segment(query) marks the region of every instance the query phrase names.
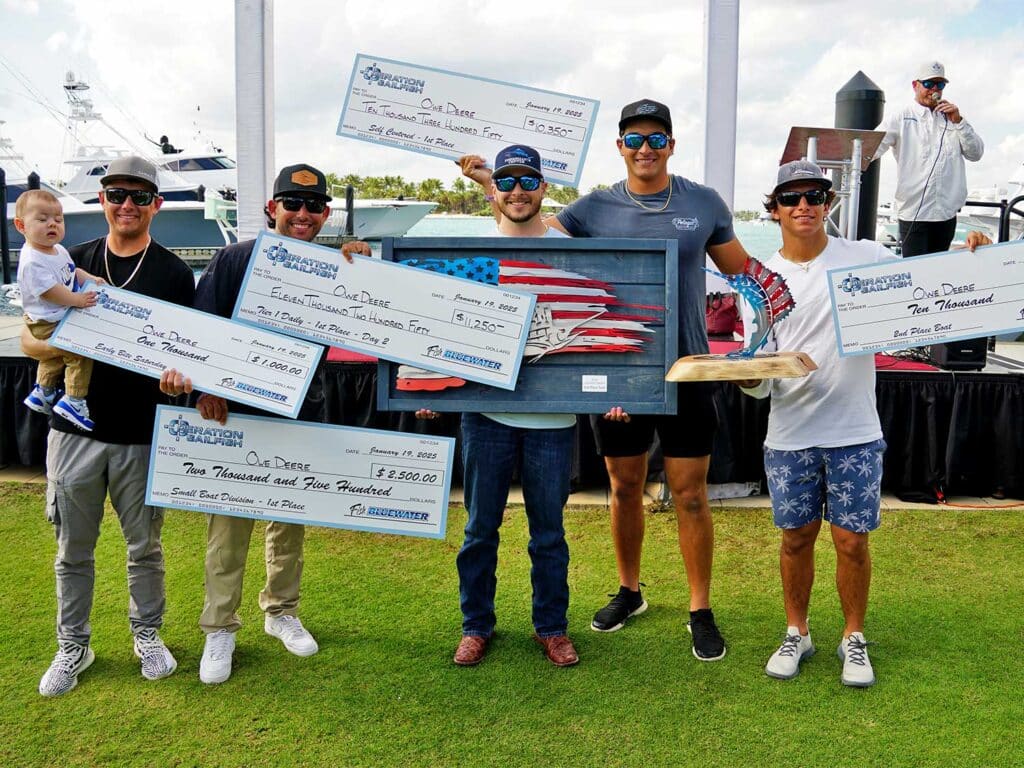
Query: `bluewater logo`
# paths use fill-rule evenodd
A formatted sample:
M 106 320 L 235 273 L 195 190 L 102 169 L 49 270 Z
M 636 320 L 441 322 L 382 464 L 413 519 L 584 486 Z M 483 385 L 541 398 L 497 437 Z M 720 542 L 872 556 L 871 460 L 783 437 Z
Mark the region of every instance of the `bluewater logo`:
M 204 424 L 193 424 L 180 414 L 163 426 L 178 443 L 183 439 L 190 443 L 200 443 L 230 447 L 242 447 L 244 439 L 244 431 L 208 426 Z
M 429 513 L 402 509 L 374 507 L 372 506 L 366 509 L 366 515 L 375 517 L 424 522 L 429 521 Z
M 380 86 L 412 93 L 422 93 L 425 87 L 425 79 L 412 78 L 387 72 L 381 69 L 376 62 L 359 71 L 367 82 Z
M 474 367 L 483 368 L 494 370 L 502 370 L 502 365 L 500 362 L 491 360 L 475 355 L 463 352 L 452 350 L 445 350 L 441 356 L 445 359 L 463 363 Z

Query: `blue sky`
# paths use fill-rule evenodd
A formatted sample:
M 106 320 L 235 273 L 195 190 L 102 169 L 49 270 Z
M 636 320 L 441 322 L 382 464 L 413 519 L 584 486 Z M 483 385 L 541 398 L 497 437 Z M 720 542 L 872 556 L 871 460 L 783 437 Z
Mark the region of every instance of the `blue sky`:
M 334 136 L 353 57 L 359 52 L 596 98 L 602 103 L 581 186 L 614 182 L 624 173 L 613 143 L 620 106 L 639 97 L 657 98 L 672 107 L 678 145 L 671 170 L 699 181 L 703 143 L 703 1 L 632 3 L 573 0 L 510 3 L 482 0 L 295 2 L 280 0 L 275 4 L 276 165 L 306 160 L 332 172 L 455 179 L 454 164 Z M 885 91 L 888 109 L 910 101 L 914 65 L 931 57 L 945 62 L 951 83 L 946 92 L 986 141 L 986 157 L 967 167 L 970 188 L 992 187 L 1019 173 L 1024 159 L 1024 66 L 1024 18 L 1019 0 L 839 1 L 828 0 L 741 0 L 739 104 L 735 208 L 754 208 L 770 186 L 790 125 L 831 126 L 835 91 L 861 69 Z M 22 77 L 57 110 L 66 109 L 60 85 L 68 68 L 90 81 L 96 107 L 124 133 L 168 134 L 177 145 L 189 144 L 196 133 L 233 151 L 235 118 L 233 2 L 223 0 L 114 4 L 97 0 L 0 0 L 6 36 L 0 51 L 0 118 L 3 132 L 46 178 L 52 178 L 72 149 L 59 124 L 21 84 Z M 882 198 L 891 197 L 895 171 L 891 158 L 882 165 Z M 120 144 L 97 130 L 92 142 Z

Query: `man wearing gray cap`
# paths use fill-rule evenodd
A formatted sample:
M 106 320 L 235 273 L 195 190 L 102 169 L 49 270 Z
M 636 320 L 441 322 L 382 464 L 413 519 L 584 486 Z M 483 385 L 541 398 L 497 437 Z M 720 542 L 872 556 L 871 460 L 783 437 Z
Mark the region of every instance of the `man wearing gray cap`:
M 47 454 L 47 518 L 53 523 L 57 542 L 56 564 L 58 653 L 38 686 L 42 696 L 58 696 L 76 687 L 78 675 L 94 661 L 89 620 L 94 592 L 94 553 L 108 493 L 127 545 L 130 626 L 144 677 L 153 680 L 172 674 L 177 663 L 158 635 L 165 608 L 164 567 L 160 536 L 164 511 L 144 504 L 152 428 L 157 403 L 165 401 L 154 379 L 96 361 L 86 403 L 97 424 L 92 432 L 84 432 L 68 420 L 51 417 Z M 103 278 L 111 286 L 184 306 L 191 306 L 195 288 L 192 272 L 179 258 L 152 240 L 148 229 L 161 204 L 156 166 L 139 156 L 124 156 L 113 160 L 101 180 L 100 200 L 109 228 L 107 236 L 68 249 L 76 266 Z
M 900 240 L 904 257 L 949 250 L 956 229 L 956 215 L 967 199 L 967 190 L 964 160 L 979 161 L 984 153 L 983 141 L 961 114 L 958 106 L 942 98 L 948 82 L 944 65 L 937 61 L 926 61 L 917 68 L 913 82 L 914 102 L 884 120 L 882 126 L 885 136 L 874 156 L 876 160 L 891 148 L 897 161 L 897 184 L 895 196 L 898 210 Z
M 814 163 L 801 159 L 779 167 L 776 188 L 766 197 L 765 209 L 780 226 L 783 246 L 764 265 L 784 278 L 796 303 L 792 314 L 773 328 L 767 351 L 796 350 L 808 353 L 819 367 L 804 378 L 737 382 L 747 394 L 759 398 L 772 397 L 768 428 L 764 444 L 764 463 L 775 525 L 781 529 L 780 567 L 787 624 L 786 637 L 765 666 L 766 675 L 782 680 L 798 676 L 801 662 L 816 652 L 808 628 L 808 608 L 814 577 L 814 546 L 823 522 L 828 522 L 836 553 L 836 583 L 846 624 L 836 653 L 842 661 L 841 683 L 864 688 L 876 682 L 864 635 L 871 571 L 868 534 L 879 526 L 884 441 L 875 401 L 875 369 L 872 355 L 840 357 L 832 318 L 827 271 L 894 259 L 888 249 L 870 240 L 855 242 L 826 235 L 826 220 L 833 197 L 832 183 Z M 969 247 L 991 242 L 980 233 L 970 233 Z

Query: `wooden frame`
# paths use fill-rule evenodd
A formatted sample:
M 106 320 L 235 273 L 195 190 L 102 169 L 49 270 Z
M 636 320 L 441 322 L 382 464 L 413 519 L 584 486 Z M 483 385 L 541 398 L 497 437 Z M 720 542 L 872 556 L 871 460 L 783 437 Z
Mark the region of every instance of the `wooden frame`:
M 635 414 L 676 414 L 676 386 L 664 380 L 666 372 L 678 357 L 678 262 L 676 241 L 605 238 L 474 238 L 384 238 L 382 255 L 385 260 L 433 259 L 452 260 L 483 256 L 505 261 L 541 263 L 554 269 L 571 271 L 610 284 L 618 301 L 641 309 L 626 309 L 652 318 L 642 351 L 618 352 L 566 352 L 543 355 L 536 363 L 524 360 L 514 392 L 468 382 L 463 386 L 437 391 L 402 391 L 396 387 L 398 364 L 379 361 L 377 401 L 378 409 L 412 411 L 424 407 L 438 412 L 603 413 L 615 405 Z M 517 286 L 502 284 L 513 291 Z

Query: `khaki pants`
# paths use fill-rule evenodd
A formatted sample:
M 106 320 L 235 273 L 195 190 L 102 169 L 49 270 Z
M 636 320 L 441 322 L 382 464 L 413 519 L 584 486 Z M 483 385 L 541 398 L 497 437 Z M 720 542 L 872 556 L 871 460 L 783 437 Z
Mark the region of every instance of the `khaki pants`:
M 236 631 L 242 626 L 237 611 L 241 601 L 244 571 L 254 520 L 223 515 L 209 515 L 205 567 L 206 595 L 199 626 L 208 634 L 221 630 Z M 271 521 L 266 525 L 265 540 L 266 583 L 259 597 L 260 608 L 271 616 L 296 615 L 298 603 L 303 559 L 304 526 Z
M 46 345 L 47 353 L 41 355 L 37 346 L 23 343 L 22 348 L 26 355 L 38 361 L 37 381 L 42 387 L 53 388 L 59 387 L 63 382 L 67 396 L 75 398 L 84 398 L 88 395 L 89 384 L 93 367 L 93 360 L 73 353 L 57 349 Z M 45 343 L 52 335 L 58 323 L 50 321 L 32 321 L 26 315 L 25 320 L 26 328 L 34 339 Z M 51 354 L 48 350 L 55 350 L 55 354 Z

